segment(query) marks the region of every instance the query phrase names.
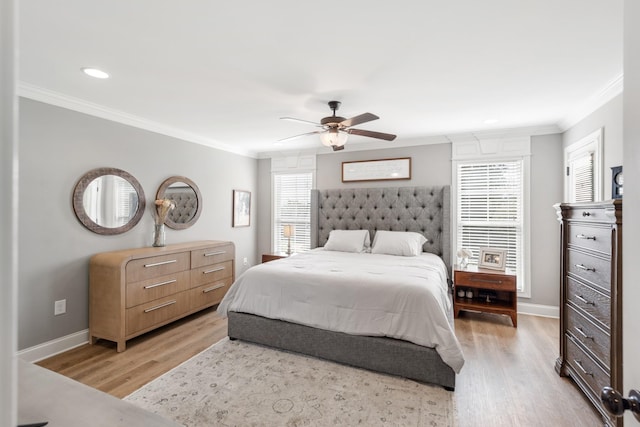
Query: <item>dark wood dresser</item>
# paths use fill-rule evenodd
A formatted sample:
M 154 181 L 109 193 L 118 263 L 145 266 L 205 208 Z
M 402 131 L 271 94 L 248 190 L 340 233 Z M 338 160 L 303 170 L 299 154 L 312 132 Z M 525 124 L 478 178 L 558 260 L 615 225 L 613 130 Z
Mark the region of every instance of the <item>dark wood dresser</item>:
M 622 426 L 622 418 L 612 418 L 605 410 L 600 400 L 600 392 L 606 385 L 622 391 L 622 203 L 621 199 L 602 202 L 563 204 L 555 205 L 561 226 L 561 289 L 560 312 L 560 356 L 556 363 L 556 370 L 561 376 L 570 376 L 602 415 L 605 425 L 612 426 Z

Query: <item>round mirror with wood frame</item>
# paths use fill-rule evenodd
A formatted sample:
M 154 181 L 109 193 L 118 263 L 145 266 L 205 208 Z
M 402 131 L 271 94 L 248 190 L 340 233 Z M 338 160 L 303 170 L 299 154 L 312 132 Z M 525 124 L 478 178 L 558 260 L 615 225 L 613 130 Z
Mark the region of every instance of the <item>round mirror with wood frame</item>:
M 86 228 L 95 233 L 103 235 L 114 235 L 123 233 L 134 227 L 140 220 L 144 213 L 146 203 L 143 189 L 137 179 L 127 172 L 119 168 L 96 168 L 83 175 L 77 183 L 74 189 L 72 202 L 74 211 L 78 219 Z
M 158 189 L 156 196 L 156 200 L 163 199 L 168 199 L 174 202 L 175 208 L 170 211 L 165 222 L 168 227 L 174 229 L 185 229 L 193 225 L 198 219 L 202 211 L 202 196 L 198 187 L 192 180 L 183 176 L 172 176 L 164 181 Z

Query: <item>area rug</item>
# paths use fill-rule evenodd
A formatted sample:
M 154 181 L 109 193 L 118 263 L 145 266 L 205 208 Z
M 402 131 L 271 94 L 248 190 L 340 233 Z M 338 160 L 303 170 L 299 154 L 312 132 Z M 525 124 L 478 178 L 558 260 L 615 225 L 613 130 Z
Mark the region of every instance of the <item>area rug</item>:
M 454 426 L 453 393 L 435 386 L 346 366 L 309 357 L 226 338 L 126 397 L 127 401 L 189 427 L 204 426 L 342 426 Z

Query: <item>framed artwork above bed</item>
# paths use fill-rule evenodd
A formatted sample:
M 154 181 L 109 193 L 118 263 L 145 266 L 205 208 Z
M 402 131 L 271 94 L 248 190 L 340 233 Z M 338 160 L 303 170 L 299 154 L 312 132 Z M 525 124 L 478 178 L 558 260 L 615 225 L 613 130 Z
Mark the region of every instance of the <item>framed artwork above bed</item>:
M 393 180 L 406 180 L 411 179 L 411 157 L 401 158 L 383 159 L 362 161 L 342 162 L 342 182 L 374 181 Z

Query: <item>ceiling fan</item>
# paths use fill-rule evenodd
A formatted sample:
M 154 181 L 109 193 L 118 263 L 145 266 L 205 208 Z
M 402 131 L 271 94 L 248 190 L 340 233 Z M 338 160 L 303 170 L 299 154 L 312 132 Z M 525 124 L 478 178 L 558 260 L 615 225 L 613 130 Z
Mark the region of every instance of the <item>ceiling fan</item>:
M 290 120 L 310 124 L 322 129 L 289 137 L 279 140 L 280 142 L 315 134 L 319 134 L 323 145 L 332 147 L 333 151 L 343 150 L 349 134 L 357 135 L 390 141 L 395 139 L 396 135 L 366 130 L 351 128 L 354 126 L 378 119 L 379 117 L 370 113 L 366 113 L 347 119 L 336 115 L 336 111 L 339 107 L 341 103 L 338 101 L 328 101 L 329 108 L 333 111 L 333 115 L 321 119 L 320 123 L 289 117 L 282 117 L 283 120 Z

